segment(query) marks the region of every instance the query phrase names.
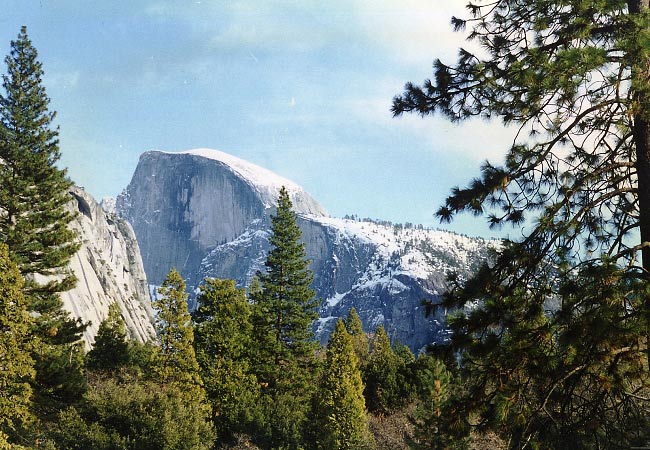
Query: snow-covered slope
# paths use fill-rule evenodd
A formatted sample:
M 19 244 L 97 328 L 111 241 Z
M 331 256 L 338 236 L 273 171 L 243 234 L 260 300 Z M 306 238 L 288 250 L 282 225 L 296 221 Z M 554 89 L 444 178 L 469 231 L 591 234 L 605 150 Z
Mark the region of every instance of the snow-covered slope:
M 352 306 L 357 309 L 368 332 L 383 324 L 393 339 L 417 349 L 431 342 L 445 340 L 444 310 L 439 310 L 432 317 L 426 318 L 421 300 L 436 301 L 446 287 L 446 275 L 453 270 L 466 277 L 489 257 L 489 249 L 499 243 L 442 231 L 384 223 L 299 215 L 299 221 L 312 269 L 315 273 L 314 288 L 323 300 L 316 334 L 324 341 L 339 317 L 345 317 Z M 268 225 L 258 221 L 234 240 L 215 247 L 203 260 L 200 273 L 201 277 L 233 278 L 242 286 L 247 285 L 258 270 L 263 270 L 265 256 L 270 247 Z
M 130 184 L 117 199 L 116 206 L 118 213 L 133 225 L 139 242 L 148 279 L 153 284 L 160 284 L 172 266 L 189 275 L 190 282 L 194 282 L 202 259 L 215 246 L 234 240 L 249 227 L 252 222 L 268 216 L 282 185 L 286 184 L 297 211 L 307 214 L 324 215 L 325 211 L 311 196 L 294 184 L 264 169 L 218 151 L 202 149 L 178 153 L 169 153 L 154 151 L 144 153 L 141 157 Z
M 177 154 L 191 155 L 216 161 L 224 165 L 228 170 L 232 170 L 244 180 L 257 192 L 267 208 L 274 207 L 280 190 L 284 186 L 298 211 L 316 215 L 327 215 L 326 211 L 299 186 L 291 181 L 274 173 L 269 170 L 229 154 L 215 149 L 201 148 L 175 153 L 163 152 L 172 155 Z
M 318 330 L 320 337 L 325 341 L 336 317 L 345 316 L 352 305 L 358 310 L 368 332 L 383 323 L 392 337 L 416 349 L 436 340 L 444 339 L 444 310 L 433 317 L 425 317 L 421 300 L 434 300 L 444 290 L 447 271 L 454 269 L 466 274 L 487 257 L 489 242 L 445 232 L 390 224 L 330 218 L 312 197 L 297 185 L 267 170 L 219 151 L 199 149 L 179 153 L 147 152 L 142 155 L 131 182 L 117 200 L 117 212 L 132 223 L 139 242 L 147 276 L 152 285 L 160 285 L 170 268 L 175 267 L 182 273 L 190 289 L 195 289 L 205 277 L 233 278 L 242 286 L 246 286 L 258 270 L 262 270 L 269 247 L 270 220 L 280 187 L 284 185 L 289 190 L 315 277 L 314 288 L 323 300 Z

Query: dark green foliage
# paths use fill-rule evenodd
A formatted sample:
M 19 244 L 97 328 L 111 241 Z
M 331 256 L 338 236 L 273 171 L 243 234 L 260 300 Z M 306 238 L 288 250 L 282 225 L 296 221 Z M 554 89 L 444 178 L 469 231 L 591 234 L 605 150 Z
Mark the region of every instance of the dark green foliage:
M 263 399 L 261 403 L 266 415 L 264 430 L 260 432 L 271 446 L 286 445 L 289 449 L 299 447 L 314 385 L 316 362 L 314 355 L 319 345 L 313 340 L 312 325 L 317 316 L 318 303 L 310 286 L 313 278 L 306 259 L 304 245 L 301 241 L 301 234 L 286 188 L 281 188 L 276 214 L 272 216 L 272 233 L 270 240 L 272 248 L 267 257 L 265 273 L 258 273 L 261 289 L 254 289 L 251 296 L 252 307 L 254 362 L 253 369 L 262 388 Z
M 563 277 L 557 291 L 559 306 L 553 315 L 545 315 L 541 309 L 533 307 L 540 302 L 531 291 L 519 291 L 498 300 L 510 303 L 510 317 L 501 319 L 505 326 L 498 336 L 494 330 L 483 339 L 464 344 L 467 349 L 465 373 L 468 380 L 469 395 L 452 405 L 460 416 L 471 411 L 482 418 L 481 426 L 497 429 L 518 446 L 525 441 L 532 445 L 555 447 L 567 445 L 575 449 L 604 448 L 621 448 L 644 444 L 648 438 L 647 396 L 650 389 L 643 351 L 646 342 L 641 338 L 646 330 L 646 317 L 633 311 L 639 310 L 650 294 L 644 282 L 628 278 L 626 272 L 611 264 L 595 265 L 587 264 L 580 271 Z M 474 328 L 481 311 L 466 317 L 460 316 L 454 322 L 454 327 Z
M 383 326 L 378 326 L 375 337 L 372 343 L 372 349 L 369 360 L 364 373 L 365 391 L 366 405 L 371 412 L 387 413 L 400 404 L 401 400 L 400 394 L 399 381 L 400 360 L 393 350 L 391 346 L 389 338 Z
M 369 355 L 369 342 L 367 336 L 364 331 L 361 320 L 355 308 L 353 306 L 349 311 L 345 323 L 347 331 L 351 335 L 354 349 L 359 362 L 360 367 L 363 368 L 367 362 Z
M 429 356 L 421 356 L 417 362 L 418 384 L 417 388 L 418 400 L 416 409 L 410 419 L 415 428 L 410 440 L 410 447 L 417 450 L 434 449 L 459 450 L 468 448 L 468 439 L 456 436 L 457 434 L 445 428 L 454 422 L 443 415 L 450 412 L 449 402 L 453 395 L 458 393 L 453 391 L 460 388 L 454 384 L 452 375 L 441 361 Z
M 74 232 L 67 228 L 74 216 L 64 207 L 70 200 L 68 190 L 71 185 L 64 171 L 55 166 L 60 156 L 56 130 L 52 129 L 53 112 L 48 111 L 49 100 L 42 84 L 43 71 L 35 50 L 23 26 L 17 39 L 11 42 L 11 53 L 6 57 L 7 73 L 2 78 L 3 93 L 0 97 L 0 162 L 0 227 L 0 242 L 7 244 L 11 256 L 26 281 L 23 287 L 30 311 L 37 313 L 33 322 L 33 333 L 40 344 L 31 356 L 36 360 L 35 395 L 40 413 L 46 414 L 62 403 L 73 400 L 83 388 L 80 359 L 82 350 L 76 343 L 85 327 L 78 321 L 72 320 L 63 309 L 58 293 L 70 289 L 74 284 L 76 278 L 65 268 L 78 247 Z
M 80 330 L 73 327 L 74 323 L 61 312 L 61 303 L 56 293 L 68 290 L 75 284 L 75 278 L 65 267 L 79 247 L 74 232 L 67 228 L 74 215 L 64 207 L 71 200 L 68 191 L 72 184 L 66 177 L 65 171 L 55 166 L 61 156 L 58 147 L 57 131 L 52 129 L 52 121 L 56 113 L 48 111 L 49 99 L 42 84 L 43 66 L 37 59 L 37 54 L 23 26 L 17 40 L 11 42 L 11 51 L 5 60 L 9 72 L 3 78 L 4 95 L 0 96 L 0 158 L 4 163 L 0 167 L 0 241 L 6 243 L 22 274 L 55 275 L 60 277 L 26 283 L 25 288 L 32 302 L 31 308 L 40 313 L 39 326 L 44 335 L 51 337 L 56 342 L 69 342 Z M 62 325 L 74 328 L 71 332 L 62 329 Z M 72 336 L 60 336 L 61 333 L 72 333 Z
M 417 382 L 417 359 L 408 346 L 398 343 L 393 346 L 394 352 L 398 360 L 397 384 L 398 386 L 398 398 L 396 401 L 396 406 L 406 405 L 415 398 Z
M 214 424 L 221 439 L 232 439 L 236 433 L 248 430 L 255 418 L 259 396 L 259 386 L 255 377 L 251 372 L 251 365 L 249 361 L 252 328 L 250 307 L 244 289 L 237 289 L 233 280 L 206 279 L 197 298 L 198 308 L 192 315 L 195 322 L 195 349 L 208 399 L 212 405 Z
M 88 386 L 84 370 L 84 346 L 82 342 L 63 345 L 42 345 L 34 354 L 36 373 L 35 393 L 34 397 L 38 415 L 47 420 L 51 420 L 58 410 L 79 401 Z
M 80 406 L 62 411 L 51 433 L 59 448 L 72 450 L 101 449 L 109 450 L 118 449 L 141 450 L 206 450 L 212 448 L 214 433 L 208 417 L 210 412 L 203 403 L 197 401 L 181 385 L 174 383 L 161 385 L 155 382 L 128 378 L 118 381 L 113 378 L 105 379 L 98 377 L 86 394 Z
M 254 305 L 255 335 L 259 352 L 258 368 L 261 382 L 268 383 L 271 388 L 275 387 L 282 378 L 301 378 L 304 374 L 304 367 L 312 358 L 317 345 L 313 340 L 311 325 L 318 316 L 316 310 L 318 303 L 314 296 L 316 292 L 310 288 L 314 276 L 308 268 L 308 262 L 305 258 L 305 251 L 301 236 L 287 191 L 283 188 L 280 192 L 276 214 L 272 218 L 272 234 L 270 240 L 272 248 L 265 263 L 266 271 L 258 274 L 262 291 L 256 296 Z M 290 372 L 296 372 L 295 376 L 291 376 Z
M 352 338 L 346 329 L 343 321 L 339 320 L 331 336 L 327 349 L 327 358 L 316 396 L 314 411 L 316 434 L 316 448 L 324 450 L 353 450 L 370 449 L 374 447 L 372 438 L 368 428 L 367 416 L 363 394 L 363 385 L 356 355 L 354 349 Z
M 185 291 L 186 285 L 178 271 L 171 269 L 159 290 L 159 297 L 152 303 L 156 313 L 155 326 L 160 346 L 156 367 L 159 379 L 163 382 L 176 382 L 187 383 L 200 386 L 199 369 L 193 345 L 194 341 L 194 330 L 187 304 L 188 295 Z
M 491 263 L 466 282 L 451 278 L 452 290 L 445 298 L 445 306 L 459 310 L 452 322 L 454 350 L 461 352 L 464 377 L 468 384 L 464 397 L 450 401 L 448 417 L 465 417 L 466 424 L 498 432 L 511 448 L 627 448 L 648 443 L 644 413 L 650 406 L 647 393 L 650 329 L 650 298 L 647 294 L 650 267 L 650 64 L 650 4 L 640 1 L 546 1 L 516 2 L 502 0 L 469 6 L 470 20 L 452 19 L 458 31 L 472 25 L 470 37 L 484 48 L 483 56 L 461 50 L 456 65 L 434 62 L 434 78 L 419 87 L 408 83 L 404 94 L 393 101 L 395 115 L 409 110 L 424 115 L 440 112 L 455 121 L 478 115 L 516 125 L 519 132 L 501 167 L 485 162 L 478 177 L 465 188 L 455 188 L 437 215 L 444 221 L 463 211 L 486 216 L 491 225 L 526 225 L 520 242 L 505 242 Z M 479 307 L 463 309 L 469 301 Z
M 0 435 L 9 443 L 17 444 L 24 443 L 27 430 L 34 425 L 35 420 L 32 410 L 32 392 L 31 385 L 34 375 L 34 362 L 31 356 L 31 351 L 34 343 L 30 342 L 29 332 L 32 320 L 28 314 L 25 299 L 22 292 L 23 280 L 15 264 L 11 261 L 6 245 L 0 243 L 0 405 Z M 5 448 L 0 443 L 0 448 Z
M 114 370 L 126 364 L 129 360 L 129 346 L 127 340 L 127 336 L 124 322 L 121 316 L 120 307 L 116 302 L 109 306 L 108 316 L 100 323 L 93 347 L 87 356 L 87 365 L 88 369 Z
M 0 198 L 0 238 L 8 245 L 18 264 L 22 274 L 58 275 L 78 248 L 74 233 L 66 228 L 74 216 L 63 208 L 70 199 L 68 193 L 71 182 L 65 178 L 65 171 L 54 166 L 60 157 L 56 130 L 50 129 L 55 113 L 48 111 L 49 99 L 42 84 L 43 66 L 37 59 L 37 54 L 23 26 L 17 40 L 11 42 L 11 53 L 5 60 L 9 72 L 3 78 L 4 95 L 0 96 L 0 116 L 2 124 L 0 139 L 0 157 L 5 163 L 0 168 L 1 189 Z M 68 289 L 74 281 L 67 272 L 68 277 L 47 284 L 45 291 L 54 292 Z
M 276 450 L 299 450 L 310 446 L 306 441 L 305 437 L 308 433 L 306 429 L 309 425 L 307 422 L 310 411 L 310 399 L 303 393 L 299 395 L 286 391 L 276 391 L 272 395 L 266 393 L 261 396 L 259 406 L 259 417 L 252 430 L 252 434 L 257 445 L 261 447 Z

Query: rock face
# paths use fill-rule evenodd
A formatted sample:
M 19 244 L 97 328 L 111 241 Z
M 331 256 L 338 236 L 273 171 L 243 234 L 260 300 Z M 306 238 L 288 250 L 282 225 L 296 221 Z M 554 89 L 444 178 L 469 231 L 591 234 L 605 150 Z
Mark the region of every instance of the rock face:
M 453 269 L 466 274 L 487 257 L 489 242 L 444 232 L 382 223 L 330 218 L 306 192 L 293 183 L 257 166 L 218 151 L 201 149 L 180 153 L 147 152 L 143 154 L 130 184 L 117 200 L 117 213 L 132 223 L 141 248 L 146 273 L 150 283 L 160 285 L 171 267 L 176 267 L 186 279 L 189 289 L 195 289 L 205 277 L 232 278 L 241 286 L 247 286 L 257 271 L 263 269 L 269 247 L 270 221 L 280 187 L 286 186 L 292 199 L 315 278 L 313 287 L 323 302 L 316 330 L 321 341 L 326 340 L 338 317 L 345 316 L 351 306 L 356 307 L 367 331 L 383 323 L 392 339 L 417 349 L 432 342 L 445 339 L 444 311 L 438 311 L 430 318 L 425 317 L 422 299 L 433 300 L 445 289 L 445 274 Z
M 105 212 L 99 204 L 83 189 L 75 187 L 71 191 L 73 200 L 68 207 L 78 212 L 77 217 L 71 225 L 77 232 L 82 245 L 78 252 L 71 259 L 70 268 L 78 278 L 76 288 L 62 294 L 63 305 L 75 317 L 79 317 L 85 322 L 91 322 L 83 337 L 88 347 L 92 344 L 100 323 L 107 316 L 109 304 L 118 303 L 130 338 L 144 342 L 155 335 L 152 323 L 153 315 L 148 294 L 146 278 L 138 245 L 133 229 L 125 220 L 112 213 Z
M 267 216 L 280 187 L 286 185 L 297 210 L 304 213 L 324 214 L 322 208 L 300 188 L 293 183 L 270 172 L 221 152 L 202 149 L 178 154 L 148 152 L 143 154 L 133 176 L 133 180 L 117 200 L 117 211 L 133 225 L 140 245 L 146 273 L 150 283 L 160 285 L 171 268 L 175 267 L 194 284 L 201 280 L 197 278 L 202 259 L 207 253 L 217 246 L 237 239 L 254 222 Z

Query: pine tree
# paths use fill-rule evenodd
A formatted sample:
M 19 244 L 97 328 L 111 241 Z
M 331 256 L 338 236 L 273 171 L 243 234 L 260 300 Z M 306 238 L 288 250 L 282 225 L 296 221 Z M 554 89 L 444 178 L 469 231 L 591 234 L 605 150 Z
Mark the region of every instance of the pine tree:
M 200 369 L 194 348 L 194 326 L 188 310 L 186 287 L 184 280 L 176 269 L 171 269 L 158 290 L 159 297 L 152 303 L 156 313 L 155 326 L 159 347 L 153 362 L 152 381 L 158 384 L 165 393 L 168 401 L 176 403 L 184 415 L 186 410 L 194 418 L 195 424 L 188 428 L 185 432 L 181 429 L 173 432 L 180 445 L 183 441 L 182 435 L 192 435 L 194 439 L 199 439 L 199 435 L 204 432 L 212 435 L 213 427 L 210 421 L 212 413 L 200 374 Z M 203 448 L 209 447 L 210 443 L 198 440 L 195 444 Z M 146 426 L 151 427 L 160 426 L 154 423 Z
M 383 326 L 379 326 L 376 331 L 369 360 L 364 375 L 366 403 L 370 411 L 385 413 L 390 412 L 399 402 L 399 390 L 398 379 L 399 361 L 391 346 L 389 338 Z
M 208 398 L 212 405 L 214 423 L 219 436 L 226 439 L 231 438 L 237 433 L 247 431 L 254 418 L 256 403 L 259 398 L 259 386 L 255 377 L 251 372 L 250 353 L 252 326 L 250 319 L 251 312 L 244 289 L 237 289 L 233 280 L 206 279 L 197 298 L 198 308 L 192 314 L 195 325 L 195 339 L 194 343 L 197 357 Z
M 318 315 L 316 311 L 318 303 L 315 297 L 315 291 L 310 287 L 313 280 L 313 275 L 305 258 L 305 249 L 301 239 L 301 233 L 287 190 L 283 187 L 279 194 L 277 212 L 272 218 L 272 234 L 270 240 L 272 247 L 265 264 L 266 272 L 258 274 L 262 290 L 254 307 L 256 334 L 258 341 L 260 374 L 262 382 L 267 382 L 272 388 L 285 380 L 291 383 L 300 382 L 300 378 L 305 376 L 304 369 L 313 358 L 317 345 L 314 341 L 311 326 Z
M 4 94 L 0 96 L 0 242 L 7 244 L 11 256 L 25 280 L 23 288 L 28 304 L 28 309 L 34 314 L 33 333 L 41 345 L 34 348 L 33 358 L 36 362 L 35 397 L 40 414 L 47 414 L 58 408 L 60 404 L 75 400 L 83 391 L 85 385 L 82 370 L 83 347 L 78 341 L 85 326 L 78 320 L 73 320 L 63 308 L 58 293 L 69 289 L 75 284 L 75 278 L 67 268 L 68 262 L 79 246 L 73 231 L 67 228 L 74 216 L 64 207 L 70 199 L 68 192 L 71 183 L 66 177 L 65 170 L 55 167 L 60 157 L 57 136 L 59 131 L 51 128 L 55 113 L 48 111 L 49 101 L 42 83 L 42 65 L 37 59 L 37 53 L 23 26 L 16 40 L 11 42 L 11 53 L 6 57 L 7 73 L 2 77 Z
M 66 171 L 55 166 L 60 158 L 56 128 L 52 130 L 52 122 L 56 113 L 48 111 L 49 99 L 42 84 L 43 66 L 37 59 L 37 52 L 27 35 L 26 28 L 22 27 L 18 39 L 11 42 L 11 51 L 5 60 L 9 71 L 3 78 L 4 95 L 0 95 L 0 160 L 4 162 L 0 167 L 0 240 L 6 244 L 22 275 L 32 281 L 34 274 L 47 277 L 44 282 L 29 281 L 24 287 L 32 302 L 31 309 L 45 317 L 39 320 L 42 327 L 48 327 L 48 333 L 61 332 L 61 323 L 71 326 L 70 321 L 61 311 L 61 302 L 56 294 L 74 287 L 75 277 L 67 268 L 68 263 L 79 247 L 75 233 L 67 227 L 73 219 L 73 214 L 64 208 L 70 200 L 68 191 L 72 184 L 66 177 Z M 81 330 L 72 328 L 71 334 L 77 335 Z M 63 336 L 58 339 L 68 340 L 69 336 Z
M 650 6 L 647 1 L 544 1 L 518 2 L 499 0 L 490 4 L 468 4 L 471 19 L 451 19 L 457 31 L 473 25 L 470 35 L 486 52 L 477 56 L 461 48 L 456 65 L 434 62 L 434 78 L 419 86 L 408 83 L 404 94 L 393 99 L 393 112 L 397 115 L 410 111 L 425 115 L 439 112 L 456 122 L 474 116 L 501 119 L 519 130 L 502 166 L 484 163 L 481 175 L 464 188 L 454 188 L 437 215 L 445 221 L 464 211 L 486 216 L 490 225 L 527 225 L 521 241 L 506 241 L 493 260 L 466 283 L 452 276 L 452 290 L 445 298 L 445 305 L 459 311 L 451 321 L 454 349 L 464 356 L 462 362 L 468 386 L 463 404 L 465 417 L 500 434 L 515 448 L 603 448 L 645 445 L 643 413 L 650 405 L 647 394 L 650 353 L 650 299 L 647 286 L 650 276 L 650 79 L 647 68 L 650 58 L 648 41 Z M 478 302 L 479 307 L 463 311 L 466 302 Z
M 194 341 L 194 330 L 187 303 L 188 295 L 185 291 L 186 287 L 184 280 L 176 269 L 172 269 L 166 277 L 158 291 L 159 297 L 152 303 L 156 313 L 155 326 L 160 346 L 157 365 L 158 379 L 163 382 L 177 382 L 200 386 L 199 369 L 193 345 Z
M 121 315 L 120 306 L 116 303 L 109 305 L 108 316 L 100 323 L 93 347 L 87 356 L 87 365 L 89 369 L 110 370 L 114 370 L 128 363 L 129 359 L 129 346 L 127 340 L 127 335 L 125 325 Z
M 414 431 L 410 439 L 410 447 L 415 450 L 439 449 L 454 450 L 466 449 L 468 445 L 468 439 L 460 439 L 446 429 L 450 422 L 444 416 L 449 410 L 449 404 L 454 392 L 451 391 L 455 388 L 452 375 L 441 361 L 429 356 L 423 356 L 418 361 L 418 394 L 419 400 L 415 411 L 410 420 L 414 427 Z
M 369 357 L 369 344 L 367 336 L 364 331 L 361 320 L 355 308 L 351 306 L 345 323 L 347 331 L 351 335 L 354 349 L 359 362 L 360 367 L 364 367 Z
M 315 425 L 318 429 L 316 449 L 329 450 L 357 450 L 374 448 L 373 440 L 368 427 L 367 416 L 363 394 L 363 385 L 351 336 L 347 333 L 344 322 L 340 319 L 330 337 L 327 349 L 327 358 L 316 398 L 315 413 Z
M 257 275 L 260 281 L 261 291 L 254 291 L 251 296 L 252 307 L 254 362 L 253 369 L 262 388 L 261 404 L 266 418 L 264 428 L 260 433 L 264 436 L 264 445 L 273 446 L 281 445 L 295 449 L 300 448 L 312 392 L 316 361 L 314 356 L 318 345 L 313 339 L 312 324 L 318 316 L 316 310 L 319 303 L 314 296 L 314 292 L 310 287 L 313 277 L 306 260 L 304 244 L 300 242 L 301 235 L 287 190 L 283 187 L 280 191 L 276 214 L 271 217 L 272 223 L 271 248 L 265 264 L 266 271 Z
M 29 333 L 32 320 L 28 314 L 25 299 L 22 292 L 22 278 L 15 264 L 10 259 L 6 245 L 0 243 L 0 406 L 0 443 L 3 436 L 7 444 L 25 444 L 26 432 L 33 426 L 35 419 L 32 408 L 32 392 L 31 385 L 34 375 L 34 362 L 31 356 L 31 344 Z

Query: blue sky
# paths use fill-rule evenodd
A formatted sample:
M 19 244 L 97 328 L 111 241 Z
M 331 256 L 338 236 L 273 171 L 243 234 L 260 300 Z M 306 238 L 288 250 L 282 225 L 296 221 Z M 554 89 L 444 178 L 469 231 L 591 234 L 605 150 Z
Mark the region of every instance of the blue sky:
M 6 54 L 21 25 L 26 25 L 46 71 L 44 82 L 60 127 L 62 160 L 73 180 L 98 198 L 117 195 L 129 182 L 141 152 L 153 149 L 172 151 L 201 147 L 215 148 L 259 164 L 304 186 L 334 217 L 346 214 L 438 226 L 433 214 L 453 186 L 468 182 L 485 158 L 499 162 L 513 135 L 498 124 L 475 121 L 455 126 L 438 117 L 390 117 L 390 102 L 408 80 L 419 83 L 430 75 L 434 57 L 453 62 L 458 46 L 465 45 L 462 34 L 451 32 L 449 21 L 452 15 L 464 15 L 464 0 L 290 0 L 187 0 L 166 1 L 150 0 L 4 0 L 0 22 L 0 54 Z M 480 219 L 467 216 L 443 227 L 470 234 L 493 235 Z

